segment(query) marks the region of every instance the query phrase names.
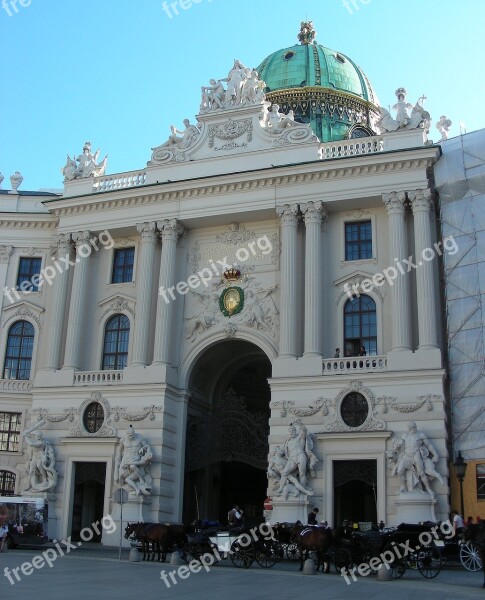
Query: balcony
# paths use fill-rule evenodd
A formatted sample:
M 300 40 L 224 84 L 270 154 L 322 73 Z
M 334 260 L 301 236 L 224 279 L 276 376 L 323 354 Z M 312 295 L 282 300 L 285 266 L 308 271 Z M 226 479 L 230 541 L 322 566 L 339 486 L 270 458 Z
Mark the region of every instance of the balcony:
M 74 386 L 104 385 L 110 385 L 122 383 L 123 379 L 123 371 L 119 370 L 103 370 L 101 371 L 88 371 L 76 372 L 74 375 Z
M 0 392 L 11 392 L 15 393 L 30 392 L 32 389 L 33 382 L 29 380 L 0 379 Z
M 323 359 L 323 375 L 339 375 L 357 373 L 363 373 L 381 371 L 387 371 L 387 355 L 382 355 L 380 356 L 350 357 L 327 359 Z

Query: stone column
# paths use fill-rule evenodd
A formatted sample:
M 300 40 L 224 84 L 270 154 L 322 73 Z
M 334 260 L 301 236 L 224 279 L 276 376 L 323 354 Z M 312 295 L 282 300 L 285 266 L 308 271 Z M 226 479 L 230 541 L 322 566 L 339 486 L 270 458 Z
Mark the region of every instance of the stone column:
M 6 291 L 9 292 L 9 289 L 5 290 L 7 277 L 8 267 L 10 257 L 13 251 L 13 246 L 0 245 L 0 288 L 2 291 L 2 298 L 0 301 L 0 310 L 4 302 L 8 307 L 7 303 L 11 304 L 17 301 L 15 296 L 10 292 L 10 299 L 5 293 Z
M 392 351 L 411 351 L 410 289 L 409 275 L 406 271 L 403 275 L 399 270 L 391 288 L 392 318 Z M 390 253 L 388 265 L 397 269 L 395 259 L 402 265 L 402 258 L 409 259 L 407 244 L 405 209 L 406 196 L 405 192 L 393 192 L 388 194 L 383 194 L 383 199 L 389 219 L 389 239 Z
M 326 220 L 328 215 L 321 201 L 300 204 L 300 209 L 303 214 L 306 228 L 305 261 L 305 313 L 304 336 L 304 356 L 322 356 L 322 313 L 321 292 L 322 282 L 321 278 L 323 257 L 322 252 L 322 221 Z
M 176 266 L 176 250 L 178 237 L 183 233 L 183 228 L 176 219 L 158 221 L 157 226 L 160 232 L 162 243 L 162 251 L 160 267 L 159 284 L 159 289 L 163 287 L 165 291 L 176 284 L 175 280 Z M 167 293 L 163 295 L 158 294 L 154 355 L 153 365 L 170 364 L 170 351 L 172 343 L 171 331 L 174 318 L 174 301 Z
M 50 329 L 45 368 L 47 370 L 53 371 L 60 369 L 62 338 L 67 306 L 67 297 L 69 285 L 69 270 L 63 270 L 62 273 L 58 273 L 53 282 L 52 305 L 52 319 Z M 60 234 L 57 238 L 57 255 L 58 263 L 60 257 L 69 259 L 70 255 L 71 245 L 70 234 Z M 87 259 L 80 259 L 84 261 Z
M 85 305 L 85 299 L 88 282 L 88 258 L 91 253 L 92 248 L 89 242 L 92 234 L 88 231 L 74 233 L 72 237 L 75 242 L 76 251 L 76 255 L 70 303 L 68 324 L 66 338 L 66 345 L 63 369 L 69 369 L 78 370 L 80 366 L 80 350 L 82 345 L 83 331 L 83 320 Z M 88 255 L 88 247 L 90 251 Z
M 138 251 L 137 272 L 136 277 L 137 298 L 135 318 L 135 325 L 133 337 L 133 350 L 131 366 L 146 366 L 148 358 L 148 340 L 150 328 L 150 316 L 153 286 L 153 266 L 155 255 L 157 239 L 155 222 L 137 224 L 136 226 L 140 236 L 140 241 Z
M 436 324 L 438 307 L 434 275 L 433 262 L 436 258 L 436 252 L 432 244 L 430 210 L 433 206 L 431 190 L 427 189 L 420 189 L 408 193 L 414 217 L 415 251 L 417 298 L 418 310 L 419 350 L 437 348 L 437 328 Z
M 298 205 L 286 205 L 275 209 L 281 222 L 281 250 L 280 273 L 280 338 L 279 357 L 288 358 L 296 357 L 297 300 L 298 296 L 296 271 L 297 273 L 297 265 L 296 261 L 297 245 Z

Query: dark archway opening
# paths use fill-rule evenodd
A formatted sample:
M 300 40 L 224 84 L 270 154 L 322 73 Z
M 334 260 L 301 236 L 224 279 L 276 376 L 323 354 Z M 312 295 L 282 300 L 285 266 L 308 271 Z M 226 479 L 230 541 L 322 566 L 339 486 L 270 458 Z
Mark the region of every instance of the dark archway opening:
M 196 518 L 219 521 L 226 525 L 228 511 L 236 502 L 243 510 L 247 521 L 259 521 L 263 515 L 263 505 L 268 485 L 266 473 L 267 468 L 270 404 L 271 394 L 268 379 L 271 375 L 271 363 L 265 354 L 257 347 L 247 342 L 232 340 L 211 346 L 197 361 L 190 380 L 191 399 L 187 423 L 186 459 L 183 522 L 189 522 Z
M 72 510 L 72 520 L 71 537 L 73 541 L 94 542 L 101 542 L 101 528 L 98 534 L 93 526 L 93 523 L 100 522 L 103 517 L 104 502 L 106 475 L 106 463 L 96 462 L 75 462 L 74 467 L 75 471 L 74 475 L 75 479 L 74 494 Z M 84 529 L 87 531 L 83 535 L 84 539 L 81 538 L 81 533 Z M 92 539 L 87 539 L 92 533 L 93 535 Z

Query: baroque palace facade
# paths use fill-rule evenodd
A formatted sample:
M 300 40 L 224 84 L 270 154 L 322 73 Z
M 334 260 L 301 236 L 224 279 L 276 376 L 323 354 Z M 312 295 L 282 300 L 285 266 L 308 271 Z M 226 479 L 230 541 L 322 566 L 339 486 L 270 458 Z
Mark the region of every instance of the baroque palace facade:
M 440 146 L 428 141 L 429 116 L 418 102 L 410 112 L 403 89 L 398 90 L 395 118 L 381 108 L 366 76 L 350 58 L 316 44 L 312 23 L 302 24 L 298 45 L 274 53 L 260 65 L 259 75 L 236 60 L 224 84 L 214 79 L 204 90 L 196 125 L 187 120 L 183 132 L 173 128 L 169 140 L 154 149 L 146 169 L 106 176 L 105 165 L 86 143 L 81 156 L 67 160 L 63 195 L 20 191 L 20 174 L 12 176 L 12 191 L 0 190 L 0 286 L 4 289 L 0 333 L 0 494 L 46 498 L 49 508 L 49 537 L 73 536 L 104 514 L 120 515 L 113 493 L 122 486 L 129 494 L 123 518 L 174 523 L 195 518 L 223 519 L 235 501 L 251 516 L 261 516 L 264 497 L 271 496 L 273 509 L 265 514 L 272 522 L 303 520 L 313 505 L 331 525 L 343 520 L 399 522 L 405 519 L 447 518 L 449 510 L 447 418 L 439 274 L 440 256 L 454 247 L 439 239 L 431 173 L 440 156 Z M 117 537 L 103 533 L 104 544 L 117 544 Z

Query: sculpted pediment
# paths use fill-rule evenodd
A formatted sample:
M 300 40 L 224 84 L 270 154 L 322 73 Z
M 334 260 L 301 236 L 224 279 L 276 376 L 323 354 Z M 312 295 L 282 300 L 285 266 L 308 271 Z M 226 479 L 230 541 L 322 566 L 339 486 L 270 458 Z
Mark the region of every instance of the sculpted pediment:
M 360 287 L 364 281 L 371 281 L 378 274 L 366 272 L 361 270 L 357 270 L 338 279 L 333 282 L 334 286 L 342 290 L 342 292 L 336 296 L 336 303 L 339 304 L 343 296 L 349 296 L 354 285 L 355 287 L 356 285 L 360 295 L 366 292 Z M 381 300 L 384 298 L 383 287 L 375 285 L 372 285 L 372 292 L 376 294 Z
M 97 305 L 103 310 L 99 318 L 102 320 L 104 316 L 110 313 L 114 313 L 126 310 L 127 311 L 134 316 L 135 314 L 135 300 L 121 293 L 117 293 L 102 301 Z
M 318 157 L 318 139 L 313 133 L 309 125 L 296 122 L 292 110 L 287 114 L 280 113 L 278 106 L 267 102 L 263 90 L 266 84 L 259 79 L 257 72 L 247 68 L 236 60 L 227 77 L 219 80 L 212 79 L 209 86 L 202 87 L 202 100 L 196 125 L 185 119 L 183 131 L 171 125 L 171 134 L 166 142 L 152 149 L 152 157 L 147 166 L 153 166 L 194 161 L 255 151 L 270 150 L 291 146 L 314 143 L 315 147 L 315 161 Z
M 36 322 L 40 329 L 42 322 L 41 316 L 45 311 L 45 309 L 34 304 L 28 301 L 23 300 L 6 307 L 3 310 L 3 314 L 2 327 L 6 327 L 10 323 L 16 320 L 24 318 L 29 318 L 35 322 Z

